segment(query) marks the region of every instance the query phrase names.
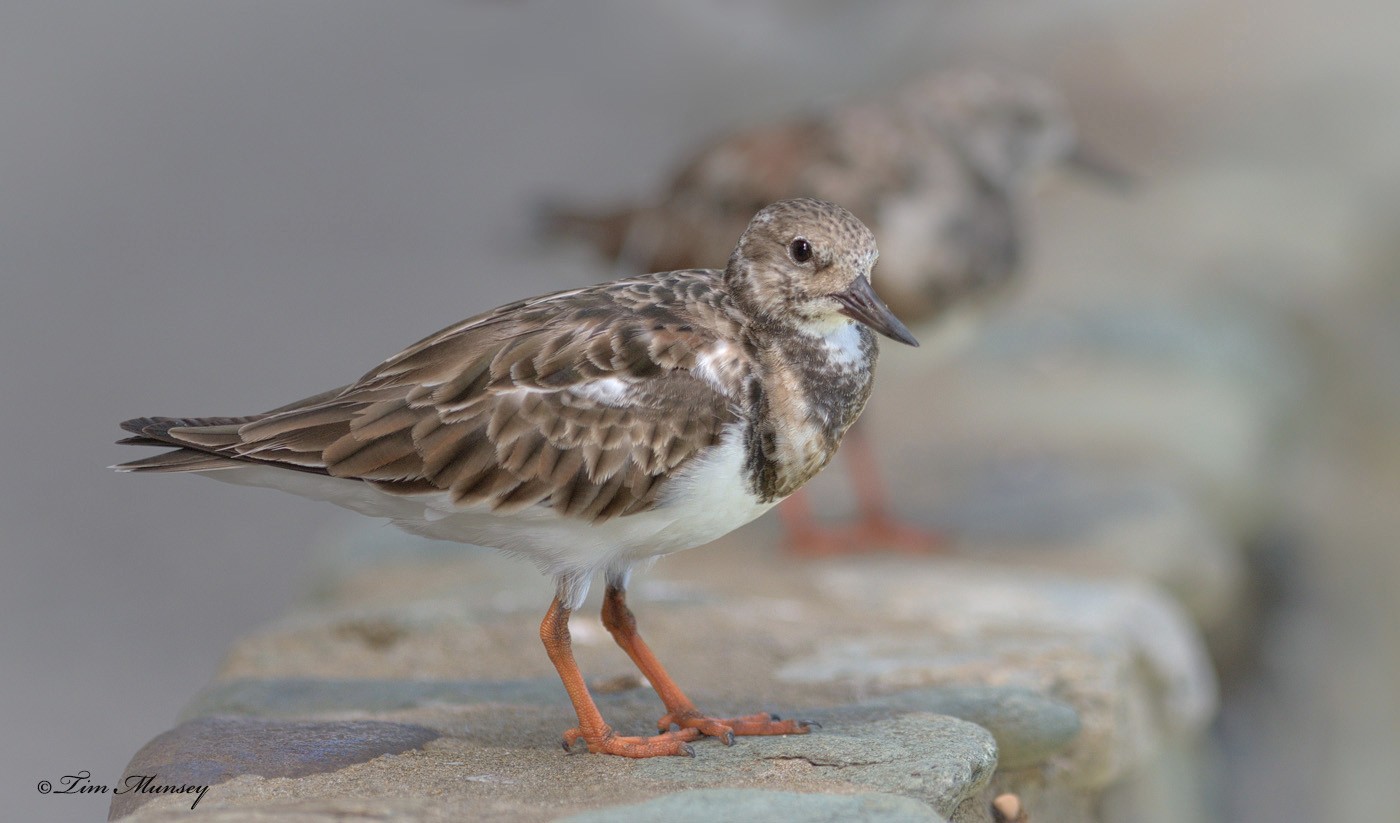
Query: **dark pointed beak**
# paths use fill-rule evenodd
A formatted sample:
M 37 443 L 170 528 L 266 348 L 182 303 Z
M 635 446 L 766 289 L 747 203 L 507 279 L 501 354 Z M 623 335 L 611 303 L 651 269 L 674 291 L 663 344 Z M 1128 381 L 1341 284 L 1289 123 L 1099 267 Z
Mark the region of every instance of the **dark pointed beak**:
M 1101 156 L 1094 150 L 1080 143 L 1065 158 L 1064 163 L 1068 169 L 1120 194 L 1131 192 L 1138 183 L 1134 176 Z
M 841 313 L 868 326 L 886 337 L 917 348 L 919 344 L 907 327 L 897 318 L 886 304 L 875 292 L 868 278 L 862 274 L 847 291 L 832 295 L 842 306 Z

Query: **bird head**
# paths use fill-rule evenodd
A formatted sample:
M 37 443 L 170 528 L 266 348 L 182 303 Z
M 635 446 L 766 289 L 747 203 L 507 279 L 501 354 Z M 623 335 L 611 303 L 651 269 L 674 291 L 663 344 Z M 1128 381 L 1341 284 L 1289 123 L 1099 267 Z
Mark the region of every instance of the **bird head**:
M 873 233 L 847 209 L 828 202 L 806 198 L 781 201 L 759 210 L 744 232 L 729 261 L 726 275 L 736 296 L 745 301 L 759 322 L 789 325 L 809 334 L 824 335 L 856 321 L 896 341 L 917 347 L 915 338 L 872 289 L 871 276 L 878 254 Z

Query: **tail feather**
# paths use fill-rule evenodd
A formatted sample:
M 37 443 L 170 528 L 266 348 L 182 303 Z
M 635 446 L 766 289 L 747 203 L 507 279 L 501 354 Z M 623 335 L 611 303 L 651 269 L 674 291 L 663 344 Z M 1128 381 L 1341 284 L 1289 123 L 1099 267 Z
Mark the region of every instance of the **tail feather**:
M 137 435 L 175 445 L 184 445 L 169 435 L 169 431 L 174 428 L 202 428 L 218 426 L 240 426 L 260 419 L 263 415 L 240 417 L 171 418 L 167 417 L 143 417 L 126 420 L 120 424 L 122 429 Z
M 564 237 L 582 240 L 594 246 L 601 254 L 609 259 L 616 259 L 621 253 L 637 210 L 628 208 L 609 212 L 586 211 L 559 202 L 544 202 L 537 205 L 535 222 L 539 234 L 546 237 Z
M 238 427 L 261 418 L 261 415 L 245 417 L 175 418 L 161 417 L 144 417 L 127 420 L 121 423 L 121 428 L 136 435 L 117 441 L 119 445 L 174 446 L 175 450 L 142 459 L 113 466 L 119 472 L 184 472 L 234 468 L 247 463 L 216 452 L 220 446 L 236 443 Z M 209 432 L 218 433 L 211 437 Z
M 162 446 L 170 445 L 167 442 L 144 436 L 134 436 L 118 440 L 115 444 L 122 445 Z
M 275 463 L 283 468 L 321 474 L 328 473 L 319 462 L 308 462 L 308 456 L 299 454 L 275 455 L 269 451 L 256 459 L 250 457 L 243 448 L 248 434 L 245 428 L 250 424 L 318 407 L 331 401 L 347 388 L 343 386 L 259 414 L 239 417 L 142 417 L 129 419 L 119 425 L 133 436 L 116 441 L 122 445 L 174 447 L 173 451 L 110 467 L 122 472 L 192 472 L 243 467 L 253 464 Z
M 339 387 L 260 414 L 240 417 L 142 417 L 126 420 L 119 425 L 133 436 L 116 441 L 122 445 L 175 447 L 175 450 L 111 467 L 122 472 L 186 472 L 236 468 L 267 460 L 251 460 L 234 449 L 244 441 L 242 429 L 249 424 L 308 408 L 313 408 L 329 401 L 344 391 L 345 387 Z M 324 466 L 307 464 L 305 456 L 292 455 L 277 461 L 283 468 L 325 474 Z
M 117 465 L 112 468 L 120 472 L 181 472 L 204 471 L 245 467 L 247 462 L 190 449 L 181 448 L 146 458 Z M 158 443 L 154 445 L 169 445 Z

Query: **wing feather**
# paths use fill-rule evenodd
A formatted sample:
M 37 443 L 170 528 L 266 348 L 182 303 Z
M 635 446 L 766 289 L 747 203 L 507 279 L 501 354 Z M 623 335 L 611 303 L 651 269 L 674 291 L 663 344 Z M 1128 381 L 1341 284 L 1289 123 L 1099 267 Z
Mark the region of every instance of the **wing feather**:
M 646 510 L 656 504 L 668 473 L 719 441 L 726 426 L 736 420 L 748 369 L 728 369 L 732 386 L 695 373 L 696 364 L 720 351 L 731 357 L 741 348 L 723 343 L 730 331 L 716 271 L 690 271 L 656 275 L 523 301 L 450 327 L 417 343 L 348 386 L 252 418 L 138 419 L 124 424 L 140 444 L 172 444 L 181 450 L 127 465 L 132 470 L 182 471 L 248 461 L 365 480 L 391 493 L 447 492 L 458 506 L 488 505 L 503 514 L 543 503 L 568 516 L 597 521 Z

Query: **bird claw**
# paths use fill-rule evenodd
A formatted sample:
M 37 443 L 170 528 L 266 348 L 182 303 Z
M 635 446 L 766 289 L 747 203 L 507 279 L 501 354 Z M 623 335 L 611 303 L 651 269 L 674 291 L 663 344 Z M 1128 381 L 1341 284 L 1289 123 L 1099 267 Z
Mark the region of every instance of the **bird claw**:
M 634 758 L 647 758 L 657 756 L 678 756 L 695 757 L 695 750 L 689 743 L 702 735 L 698 730 L 678 727 L 674 730 L 648 737 L 617 735 L 610 727 L 605 727 L 603 733 L 594 738 L 586 737 L 578 727 L 566 731 L 563 736 L 563 744 L 566 752 L 572 754 L 577 752 L 576 744 L 581 740 L 585 742 L 589 752 L 615 755 Z
M 564 751 L 569 754 L 574 754 L 576 751 L 575 747 L 578 742 L 583 739 L 583 734 L 579 728 L 575 727 L 568 730 L 563 734 L 561 742 Z
M 697 731 L 702 734 L 720 739 L 725 745 L 733 745 L 736 736 L 803 734 L 808 733 L 812 727 L 820 728 L 819 724 L 803 720 L 783 720 L 776 714 L 762 713 L 732 718 L 712 718 L 693 712 L 678 715 L 669 714 L 658 720 L 658 728 L 665 728 L 678 726 Z

